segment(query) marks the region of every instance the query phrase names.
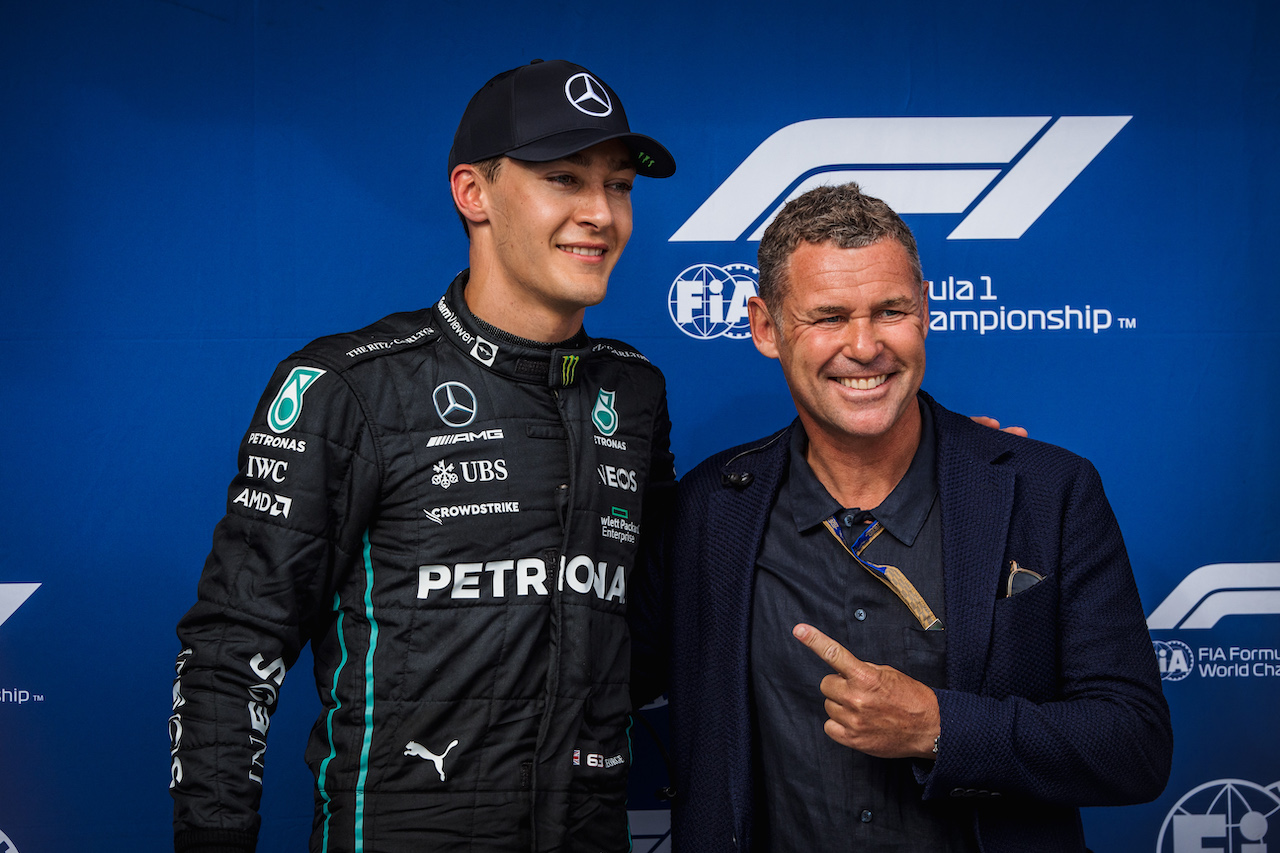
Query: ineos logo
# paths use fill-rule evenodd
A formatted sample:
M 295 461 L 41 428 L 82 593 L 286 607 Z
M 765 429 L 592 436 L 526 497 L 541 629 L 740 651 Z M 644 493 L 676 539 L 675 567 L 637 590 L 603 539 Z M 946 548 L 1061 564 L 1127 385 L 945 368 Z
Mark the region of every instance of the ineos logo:
M 601 83 L 588 73 L 580 72 L 569 78 L 565 85 L 565 94 L 570 103 L 581 112 L 594 117 L 601 118 L 609 116 L 613 109 L 610 96 Z
M 475 395 L 467 385 L 455 381 L 448 381 L 436 387 L 433 393 L 433 401 L 438 415 L 446 425 L 456 428 L 467 426 L 474 421 L 477 406 Z

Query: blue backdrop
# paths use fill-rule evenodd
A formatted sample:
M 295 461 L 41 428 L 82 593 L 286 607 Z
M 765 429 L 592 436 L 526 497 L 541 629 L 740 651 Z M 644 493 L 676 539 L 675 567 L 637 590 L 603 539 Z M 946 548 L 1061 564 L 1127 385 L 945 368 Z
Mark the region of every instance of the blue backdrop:
M 919 238 L 933 315 L 926 388 L 952 409 L 995 415 L 1090 457 L 1101 471 L 1129 546 L 1165 675 L 1178 738 L 1172 782 L 1155 804 L 1085 813 L 1095 851 L 1257 851 L 1280 844 L 1280 762 L 1274 712 L 1280 698 L 1280 458 L 1274 430 L 1280 404 L 1280 291 L 1277 280 L 1280 6 L 1270 0 L 1122 2 L 678 3 L 587 9 L 580 4 L 361 2 L 354 0 L 0 0 L 0 338 L 5 548 L 0 559 L 0 852 L 159 851 L 170 846 L 167 733 L 176 621 L 189 605 L 247 421 L 275 362 L 311 338 L 429 303 L 466 262 L 466 243 L 447 196 L 445 157 L 465 101 L 491 74 L 537 57 L 574 59 L 616 87 L 636 128 L 665 142 L 680 163 L 675 178 L 638 184 L 634 235 L 605 305 L 588 313 L 590 332 L 629 340 L 667 370 L 679 468 L 786 423 L 792 409 L 778 370 L 746 340 L 735 310 L 754 284 L 755 232 L 785 197 L 815 182 L 853 175 L 904 213 Z M 267 764 L 263 853 L 298 849 L 310 825 L 311 781 L 300 754 L 317 703 L 302 669 L 285 685 Z M 635 787 L 637 850 L 667 849 L 648 778 Z

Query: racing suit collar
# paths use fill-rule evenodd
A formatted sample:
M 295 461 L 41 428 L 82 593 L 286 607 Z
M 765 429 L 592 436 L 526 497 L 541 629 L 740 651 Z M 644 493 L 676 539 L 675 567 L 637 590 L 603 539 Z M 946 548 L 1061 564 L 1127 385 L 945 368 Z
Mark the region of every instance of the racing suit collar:
M 556 387 L 573 385 L 579 373 L 578 368 L 590 350 L 590 341 L 584 329 L 568 341 L 552 344 L 543 344 L 523 339 L 481 321 L 470 312 L 463 295 L 470 271 L 464 269 L 451 283 L 446 292 L 434 307 L 444 339 L 490 371 L 513 380 Z

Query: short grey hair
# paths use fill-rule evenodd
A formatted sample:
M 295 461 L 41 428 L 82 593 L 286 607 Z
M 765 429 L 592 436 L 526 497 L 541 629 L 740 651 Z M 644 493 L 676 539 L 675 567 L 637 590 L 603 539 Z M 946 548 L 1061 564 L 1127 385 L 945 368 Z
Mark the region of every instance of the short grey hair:
M 917 245 L 912 232 L 899 216 L 882 200 L 864 194 L 856 182 L 834 186 L 819 186 L 788 202 L 766 229 L 758 250 L 759 294 L 776 319 L 790 286 L 788 276 L 791 256 L 802 242 L 818 245 L 829 243 L 844 249 L 863 248 L 887 239 L 895 240 L 907 251 L 919 294 L 923 299 L 923 278 Z

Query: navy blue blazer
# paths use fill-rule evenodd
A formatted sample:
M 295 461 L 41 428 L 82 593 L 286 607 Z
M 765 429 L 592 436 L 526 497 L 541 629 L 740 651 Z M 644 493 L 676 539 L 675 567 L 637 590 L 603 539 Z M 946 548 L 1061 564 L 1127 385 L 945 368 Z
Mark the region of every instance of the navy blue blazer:
M 1078 806 L 1139 803 L 1158 797 L 1169 777 L 1173 735 L 1151 642 L 1121 533 L 1093 465 L 1058 447 L 981 427 L 921 394 L 935 417 L 947 620 L 946 688 L 936 690 L 941 714 L 940 750 L 936 762 L 915 762 L 922 798 L 961 797 L 969 807 L 974 830 L 985 853 L 1085 850 Z M 642 702 L 665 690 L 669 694 L 677 795 L 673 803 L 674 849 L 694 853 L 750 851 L 754 802 L 747 654 L 754 568 L 766 521 L 784 475 L 792 426 L 768 438 L 716 454 L 685 476 L 657 556 L 632 587 L 633 693 Z M 1012 559 L 1045 579 L 1009 598 L 1000 590 Z

